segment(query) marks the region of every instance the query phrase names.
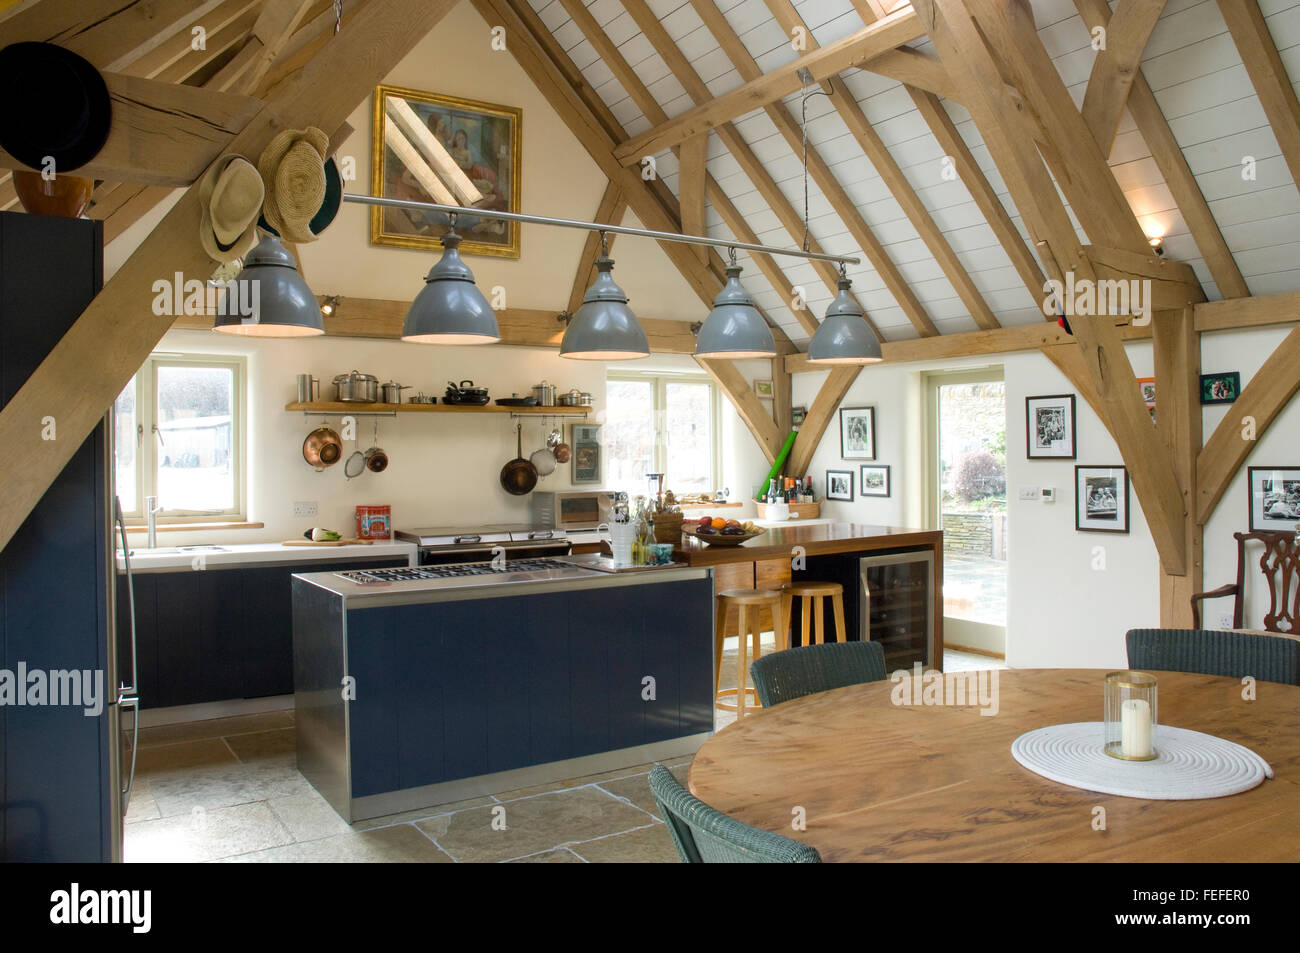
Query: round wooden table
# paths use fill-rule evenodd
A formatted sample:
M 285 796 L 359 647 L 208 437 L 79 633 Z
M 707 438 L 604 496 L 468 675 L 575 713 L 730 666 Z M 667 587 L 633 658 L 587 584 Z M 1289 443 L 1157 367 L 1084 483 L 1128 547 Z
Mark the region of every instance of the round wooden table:
M 1011 741 L 1026 731 L 1052 724 L 1101 720 L 1104 670 L 1006 670 L 997 672 L 997 714 L 981 715 L 979 706 L 896 705 L 890 696 L 903 685 L 889 680 L 810 695 L 755 714 L 722 730 L 702 746 L 689 769 L 689 789 L 706 803 L 749 824 L 809 843 L 829 861 L 1300 861 L 1300 688 L 1259 681 L 1254 701 L 1243 700 L 1240 679 L 1159 672 L 1159 723 L 1206 732 L 1247 746 L 1271 763 L 1276 776 L 1250 791 L 1225 798 L 1182 801 L 1142 800 L 1088 792 L 1050 781 L 1022 767 L 1010 754 Z M 1096 830 L 1098 807 L 1104 808 L 1105 830 Z M 801 808 L 807 830 L 792 827 Z

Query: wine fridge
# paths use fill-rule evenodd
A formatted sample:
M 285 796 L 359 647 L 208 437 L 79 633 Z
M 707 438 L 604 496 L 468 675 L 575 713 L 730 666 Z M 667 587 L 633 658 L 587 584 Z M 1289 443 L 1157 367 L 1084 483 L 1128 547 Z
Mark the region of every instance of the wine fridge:
M 860 588 L 858 613 L 859 639 L 878 642 L 884 650 L 887 672 L 910 667 L 916 662 L 938 666 L 935 639 L 935 577 L 933 553 L 927 550 L 866 556 L 859 559 Z

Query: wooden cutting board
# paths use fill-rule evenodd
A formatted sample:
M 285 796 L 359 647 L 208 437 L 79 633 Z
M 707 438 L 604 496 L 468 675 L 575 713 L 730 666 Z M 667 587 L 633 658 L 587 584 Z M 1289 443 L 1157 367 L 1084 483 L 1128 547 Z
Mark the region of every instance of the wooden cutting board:
M 313 541 L 305 539 L 283 541 L 282 545 L 289 546 L 320 547 L 337 547 L 349 545 L 370 545 L 377 541 L 375 539 L 345 538 L 335 541 Z

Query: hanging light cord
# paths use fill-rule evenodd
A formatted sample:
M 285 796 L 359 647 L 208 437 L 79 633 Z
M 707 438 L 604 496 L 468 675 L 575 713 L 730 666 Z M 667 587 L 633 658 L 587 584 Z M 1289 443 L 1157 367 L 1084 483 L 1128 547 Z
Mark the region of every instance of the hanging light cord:
M 804 214 L 804 230 L 802 244 L 803 251 L 809 251 L 809 203 L 807 121 L 806 109 L 808 100 L 817 95 L 831 97 L 834 91 L 833 80 L 827 79 L 828 90 L 815 88 L 810 92 L 807 84 L 812 80 L 812 74 L 805 68 L 801 68 L 798 74 L 804 84 L 801 97 L 801 118 Z
M 336 36 L 340 31 L 341 27 L 342 9 L 342 0 L 334 0 L 334 12 L 335 16 L 334 33 Z

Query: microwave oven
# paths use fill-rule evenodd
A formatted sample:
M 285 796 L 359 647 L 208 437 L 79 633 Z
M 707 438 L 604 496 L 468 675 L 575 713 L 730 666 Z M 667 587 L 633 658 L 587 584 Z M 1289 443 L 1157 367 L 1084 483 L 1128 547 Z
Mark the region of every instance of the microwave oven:
M 535 529 L 590 530 L 610 521 L 613 492 L 604 490 L 543 492 L 534 491 L 530 496 Z

